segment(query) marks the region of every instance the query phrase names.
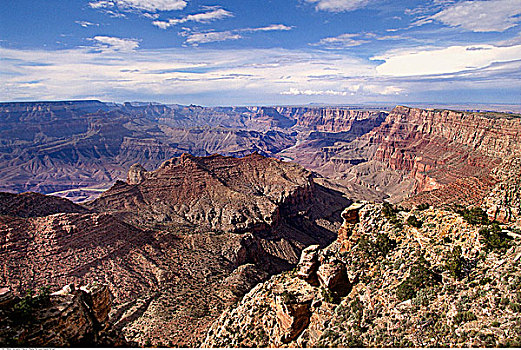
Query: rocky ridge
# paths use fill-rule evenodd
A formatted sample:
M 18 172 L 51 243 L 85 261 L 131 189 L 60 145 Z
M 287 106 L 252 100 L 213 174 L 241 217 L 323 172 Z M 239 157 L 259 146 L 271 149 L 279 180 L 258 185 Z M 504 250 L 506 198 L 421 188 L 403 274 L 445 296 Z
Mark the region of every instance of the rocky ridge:
M 325 249 L 310 247 L 304 250 L 297 270 L 271 277 L 269 281 L 259 284 L 234 307 L 224 312 L 212 326 L 202 346 L 209 347 L 478 347 L 519 346 L 521 325 L 521 297 L 519 290 L 521 279 L 521 255 L 519 230 L 506 226 L 501 227 L 470 224 L 458 214 L 451 211 L 436 209 L 401 211 L 387 205 L 367 203 L 344 211 L 345 223 L 337 241 Z
M 205 107 L 141 103 L 109 104 L 96 101 L 53 102 L 0 104 L 0 116 L 4 122 L 0 128 L 1 154 L 0 189 L 14 192 L 33 191 L 56 194 L 78 200 L 84 200 L 99 195 L 101 189 L 109 188 L 117 179 L 124 179 L 127 169 L 138 162 L 148 169 L 154 169 L 168 159 L 187 153 L 197 156 L 205 156 L 216 153 L 234 156 L 244 156 L 253 152 L 286 160 L 292 160 L 324 177 L 322 184 L 329 183 L 356 199 L 401 201 L 409 196 L 445 187 L 442 192 L 451 194 L 425 197 L 424 201 L 440 203 L 463 192 L 463 198 L 478 202 L 497 182 L 490 172 L 505 159 L 520 152 L 520 119 L 516 115 L 490 112 L 484 113 L 430 110 L 398 106 L 389 112 L 360 110 L 336 107 Z

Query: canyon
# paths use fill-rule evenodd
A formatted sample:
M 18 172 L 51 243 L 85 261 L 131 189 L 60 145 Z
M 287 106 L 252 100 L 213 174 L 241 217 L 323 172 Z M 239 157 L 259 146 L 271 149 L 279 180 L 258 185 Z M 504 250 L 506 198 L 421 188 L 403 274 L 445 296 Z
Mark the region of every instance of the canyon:
M 111 293 L 111 305 L 101 329 L 92 317 L 83 321 L 89 344 L 145 346 L 314 346 L 488 346 L 484 339 L 493 333 L 494 346 L 510 343 L 519 314 L 517 296 L 509 291 L 519 278 L 519 238 L 521 227 L 521 116 L 511 113 L 458 111 L 396 107 L 391 110 L 363 110 L 344 107 L 208 107 L 135 103 L 115 104 L 92 101 L 0 103 L 0 239 L 1 274 L 0 285 L 21 298 L 23 292 L 45 285 L 56 291 L 65 286 L 94 284 Z M 418 268 L 428 263 L 429 278 L 420 300 L 398 300 L 397 289 Z M 503 308 L 492 298 L 479 299 L 494 315 L 468 308 L 463 302 L 486 287 L 514 305 Z M 481 230 L 495 230 L 492 221 L 508 235 L 509 250 L 489 250 Z M 457 244 L 469 272 L 466 280 L 452 276 L 445 266 Z M 451 334 L 450 342 L 432 342 L 429 328 L 419 335 L 412 330 L 427 321 Z M 463 212 L 482 207 L 488 222 L 467 223 Z M 475 324 L 455 326 L 455 315 L 473 312 Z M 60 343 L 40 338 L 29 344 L 77 344 L 59 335 Z M 384 324 L 400 324 L 390 338 L 382 339 Z M 22 341 L 19 335 L 0 333 L 0 342 Z M 509 278 L 494 285 L 479 282 L 507 274 Z M 87 296 L 71 289 L 67 298 L 76 300 Z M 426 302 L 437 306 L 436 317 L 426 312 Z M 20 328 L 17 334 L 32 334 L 32 327 Z M 475 335 L 453 338 L 451 331 L 468 335 L 471 329 Z M 0 312 L 11 316 L 11 309 L 1 303 Z M 446 305 L 460 305 L 456 311 L 447 310 Z M 500 320 L 507 326 L 491 326 Z
M 0 253 L 2 264 L 2 285 L 8 286 L 15 294 L 44 285 L 54 289 L 73 283 L 77 285 L 96 282 L 109 288 L 114 297 L 112 311 L 107 320 L 126 341 L 143 346 L 149 343 L 160 344 L 167 338 L 170 346 L 196 346 L 211 323 L 222 311 L 255 285 L 271 275 L 288 269 L 296 263 L 301 250 L 309 244 L 328 245 L 341 225 L 340 213 L 350 202 L 340 193 L 315 184 L 310 172 L 297 165 L 254 154 L 241 158 L 219 156 L 197 157 L 186 154 L 164 162 L 156 171 L 146 172 L 139 164 L 130 168 L 127 182 L 119 181 L 94 201 L 78 205 L 61 198 L 36 194 L 7 195 L 16 206 L 7 206 L 0 218 Z

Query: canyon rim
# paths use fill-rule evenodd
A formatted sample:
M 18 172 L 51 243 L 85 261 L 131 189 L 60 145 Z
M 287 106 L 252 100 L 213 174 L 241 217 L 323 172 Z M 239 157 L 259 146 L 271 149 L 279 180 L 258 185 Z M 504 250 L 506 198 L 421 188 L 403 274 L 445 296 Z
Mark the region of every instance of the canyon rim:
M 436 1 L 344 0 L 224 1 L 188 0 L 88 0 L 79 2 L 19 0 L 0 9 L 0 344 L 5 347 L 203 347 L 207 348 L 394 347 L 521 347 L 521 0 L 464 0 Z

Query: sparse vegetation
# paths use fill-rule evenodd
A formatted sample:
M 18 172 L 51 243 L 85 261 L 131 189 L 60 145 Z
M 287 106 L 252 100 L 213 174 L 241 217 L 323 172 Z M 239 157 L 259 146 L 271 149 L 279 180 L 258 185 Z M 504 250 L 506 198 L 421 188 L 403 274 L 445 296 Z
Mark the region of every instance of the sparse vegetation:
M 414 215 L 410 215 L 407 219 L 407 223 L 411 226 L 417 228 L 421 228 L 423 224 L 424 223 L 415 216 Z
M 454 322 L 457 324 L 460 324 L 464 322 L 468 322 L 473 321 L 477 319 L 474 313 L 470 311 L 461 311 L 463 312 L 458 312 L 454 318 Z
M 458 278 L 458 279 L 462 277 L 464 259 L 463 261 L 461 245 L 460 247 L 459 245 L 453 248 L 450 254 L 445 266 L 448 271 L 449 271 L 451 276 L 454 278 Z
M 358 250 L 363 253 L 366 258 L 371 257 L 375 257 L 380 255 L 385 257 L 388 253 L 396 247 L 396 241 L 392 239 L 386 234 L 380 231 L 377 235 L 375 243 L 369 239 L 365 237 L 358 238 L 357 244 Z
M 431 207 L 430 206 L 428 203 L 421 203 L 423 204 L 419 204 L 417 207 L 417 210 L 422 211 L 427 209 Z
M 423 256 L 420 256 L 411 267 L 409 276 L 397 287 L 396 294 L 397 298 L 401 300 L 405 300 L 414 298 L 417 295 L 418 291 L 424 288 L 435 285 L 438 281 L 440 277 L 430 270 L 430 265 Z
M 295 303 L 297 298 L 297 294 L 295 292 L 291 291 L 286 291 L 286 290 L 282 292 L 281 296 L 284 303 L 288 304 Z
M 397 242 L 389 237 L 389 236 L 382 232 L 378 232 L 377 238 L 375 244 L 376 249 L 384 256 L 388 256 L 386 255 L 395 248 L 396 248 Z
M 490 221 L 487 214 L 484 210 L 479 207 L 475 207 L 470 209 L 460 205 L 455 205 L 453 209 L 456 213 L 460 215 L 466 221 L 470 224 L 475 225 L 489 225 Z
M 25 295 L 19 302 L 14 305 L 12 312 L 12 318 L 15 323 L 20 324 L 25 323 L 29 323 L 33 322 L 33 315 L 34 309 L 40 307 L 48 305 L 50 298 L 50 290 L 48 286 L 44 286 L 39 288 L 38 292 L 35 296 L 33 290 L 27 291 Z
M 321 290 L 321 294 L 324 300 L 325 301 L 329 303 L 335 303 L 336 298 L 332 291 L 331 291 L 326 288 L 322 288 Z
M 502 231 L 500 227 L 496 222 L 486 227 L 481 228 L 479 232 L 481 240 L 485 247 L 485 251 L 499 250 L 503 250 L 509 248 L 511 239 L 507 234 Z
M 393 224 L 396 228 L 401 229 L 403 226 L 402 222 L 398 219 L 397 215 L 398 211 L 392 204 L 385 202 L 383 204 L 382 212 L 384 216 L 385 217 L 389 220 L 391 224 Z

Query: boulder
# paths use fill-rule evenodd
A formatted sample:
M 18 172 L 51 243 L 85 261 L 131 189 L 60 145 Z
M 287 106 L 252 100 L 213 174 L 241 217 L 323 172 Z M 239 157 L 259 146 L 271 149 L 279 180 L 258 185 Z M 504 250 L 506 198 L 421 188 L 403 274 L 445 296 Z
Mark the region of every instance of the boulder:
M 10 305 L 11 305 L 15 298 L 10 288 L 6 287 L 0 287 L 0 308 L 6 307 Z
M 127 180 L 128 184 L 132 185 L 136 185 L 142 183 L 146 178 L 146 170 L 141 164 L 135 163 L 137 164 L 132 165 L 129 170 L 127 176 Z
M 297 338 L 304 329 L 309 325 L 311 314 L 310 308 L 311 300 L 304 302 L 289 300 L 285 300 L 285 298 L 281 296 L 276 296 L 276 318 L 280 333 L 280 341 L 286 344 Z
M 108 316 L 112 306 L 112 295 L 107 285 L 95 283 L 91 283 L 85 286 L 79 288 L 86 293 L 85 297 L 89 305 L 96 320 L 99 324 L 103 324 L 108 320 Z
M 351 285 L 348 278 L 347 271 L 345 265 L 338 261 L 334 261 L 321 264 L 318 269 L 317 274 L 320 285 L 336 293 L 340 296 L 344 296 L 348 294 Z
M 302 251 L 300 260 L 297 266 L 297 276 L 304 280 L 309 281 L 307 282 L 312 282 L 316 280 L 316 272 L 319 264 L 318 259 L 318 255 L 319 245 L 311 245 Z

